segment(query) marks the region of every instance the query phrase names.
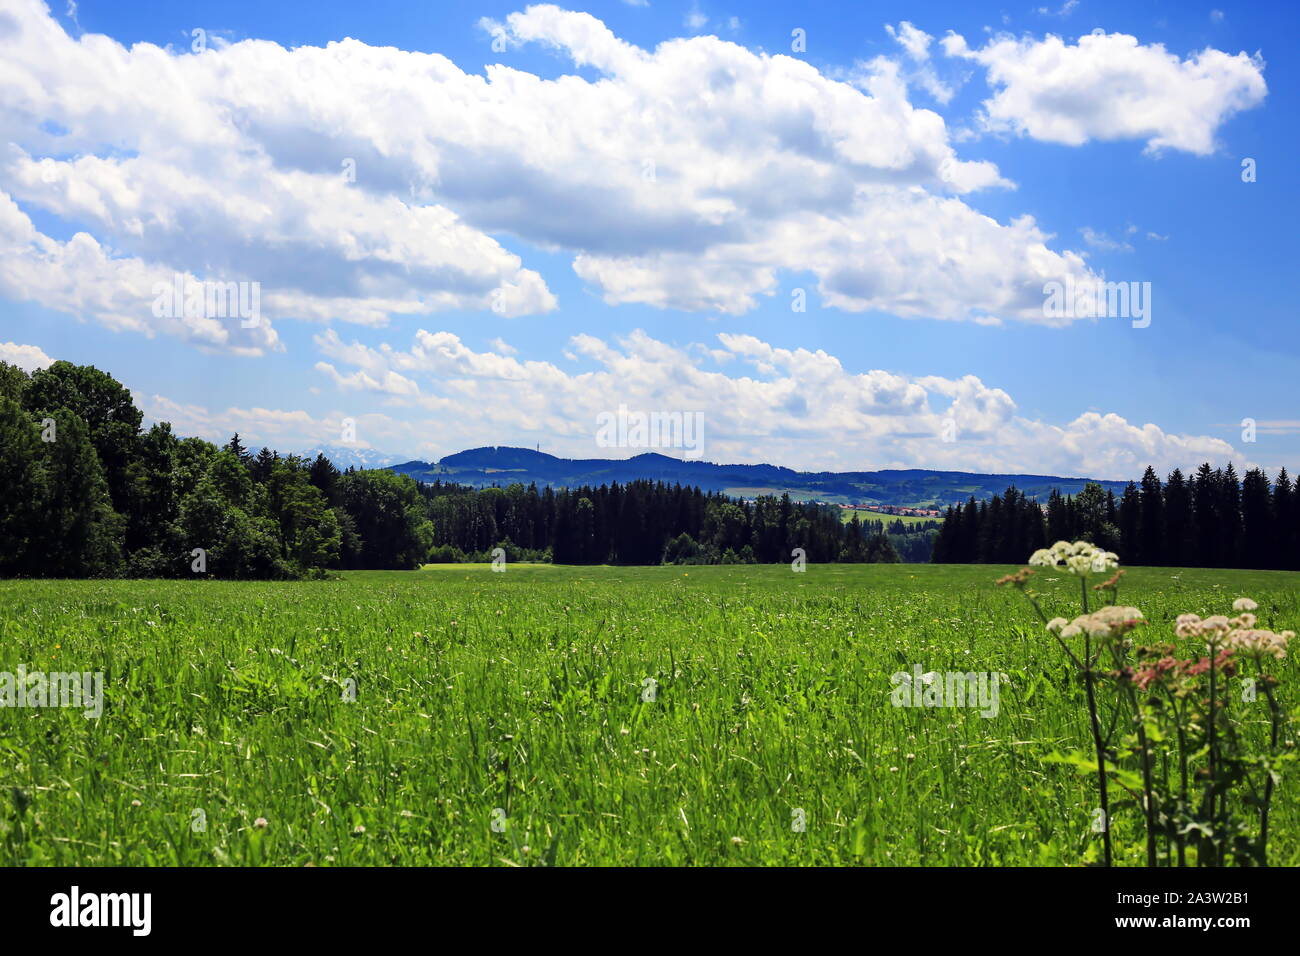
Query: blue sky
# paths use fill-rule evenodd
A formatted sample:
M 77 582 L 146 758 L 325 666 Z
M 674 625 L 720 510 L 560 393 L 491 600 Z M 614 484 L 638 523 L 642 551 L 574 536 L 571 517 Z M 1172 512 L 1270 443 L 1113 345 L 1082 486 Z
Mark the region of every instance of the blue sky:
M 0 111 L 0 244 L 16 262 L 0 273 L 0 350 L 29 367 L 57 358 L 101 366 L 132 388 L 149 417 L 218 440 L 234 430 L 286 450 L 336 442 L 349 418 L 361 446 L 428 459 L 479 444 L 536 444 L 557 454 L 625 456 L 644 449 L 597 449 L 594 416 L 615 407 L 703 413 L 706 458 L 823 468 L 926 467 L 1139 477 L 1141 470 L 1217 462 L 1300 467 L 1300 420 L 1293 397 L 1300 334 L 1291 315 L 1298 191 L 1288 165 L 1296 150 L 1295 11 L 1286 3 L 844 4 L 580 3 L 558 8 L 507 4 L 319 3 L 306 10 L 265 3 L 16 3 L 0 27 L 0 82 L 19 92 Z M 1042 281 L 1065 275 L 1151 283 L 1151 324 L 1139 329 L 1122 316 L 1049 323 L 1041 315 Z M 195 281 L 259 282 L 264 322 L 249 333 L 235 320 L 161 320 L 151 312 L 153 281 L 180 273 Z M 1245 157 L 1256 161 L 1256 182 L 1241 181 Z M 337 171 L 354 160 L 355 182 Z

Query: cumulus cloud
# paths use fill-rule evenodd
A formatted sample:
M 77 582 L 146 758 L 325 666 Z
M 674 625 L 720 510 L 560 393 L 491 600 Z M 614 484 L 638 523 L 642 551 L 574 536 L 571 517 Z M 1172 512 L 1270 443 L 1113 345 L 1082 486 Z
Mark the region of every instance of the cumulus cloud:
M 211 327 L 183 331 L 152 320 L 142 276 L 188 274 L 205 281 L 254 281 L 261 284 L 269 316 L 382 324 L 391 316 L 455 308 L 488 310 L 508 316 L 550 311 L 557 304 L 541 277 L 489 236 L 431 197 L 428 180 L 437 170 L 412 165 L 407 181 L 359 188 L 383 142 L 345 141 L 352 115 L 368 106 L 345 82 L 353 53 L 389 98 L 401 98 L 402 72 L 418 68 L 408 60 L 385 64 L 389 52 L 354 44 L 355 49 L 287 51 L 272 42 L 248 41 L 179 54 L 144 43 L 127 48 L 102 35 L 71 39 L 38 1 L 9 3 L 0 35 L 0 82 L 7 91 L 0 113 L 0 164 L 6 191 L 0 195 L 0 245 L 24 248 L 25 297 L 124 329 L 179 332 L 208 347 L 258 351 L 275 346 L 272 338 L 247 343 Z M 66 244 L 35 233 L 18 203 L 50 212 L 81 230 Z M 287 129 L 265 113 L 268 100 L 303 114 L 304 122 Z M 337 94 L 348 102 L 329 116 L 316 115 L 315 101 Z M 86 281 L 65 273 L 73 259 L 96 274 Z M 62 259 L 36 268 L 35 257 Z
M 884 370 L 852 371 L 825 350 L 782 349 L 751 335 L 721 332 L 711 344 L 670 345 L 639 331 L 612 342 L 592 335 L 574 335 L 568 348 L 579 369 L 470 349 L 453 333 L 418 331 L 409 349 L 347 343 L 331 329 L 317 336 L 317 347 L 334 362 L 318 366 L 345 394 L 366 392 L 417 417 L 422 410 L 436 414 L 436 438 L 424 437 L 430 450 L 439 456 L 481 443 L 486 433 L 497 443 L 531 446 L 537 441 L 553 453 L 584 457 L 612 455 L 595 444 L 597 413 L 619 409 L 704 414 L 704 458 L 722 462 L 768 462 L 837 470 L 914 467 L 992 472 L 1022 472 L 1123 479 L 1139 476 L 1148 463 L 1161 469 L 1240 459 L 1230 444 L 1214 437 L 1172 434 L 1151 423 L 1133 424 L 1117 414 L 1085 410 L 1070 422 L 1054 423 L 1024 417 L 1010 393 L 970 375 L 959 378 L 909 376 Z
M 758 53 L 712 36 L 681 37 L 647 51 L 620 39 L 595 16 L 535 5 L 488 26 L 507 40 L 503 60 L 522 44 L 542 45 L 601 76 L 546 79 L 499 62 L 469 74 L 443 56 L 342 41 L 291 50 L 261 39 L 211 45 L 198 53 L 119 43 L 100 34 L 71 38 L 37 0 L 11 0 L 0 37 L 0 168 L 11 202 L 48 211 L 79 227 L 96 248 L 102 282 L 129 286 L 98 303 L 29 286 L 29 295 L 118 327 L 157 332 L 159 326 L 118 299 L 137 297 L 132 274 L 182 271 L 206 280 L 260 280 L 268 318 L 372 323 L 448 309 L 490 310 L 506 316 L 547 313 L 559 305 L 543 278 L 495 237 L 509 235 L 537 248 L 572 253 L 574 270 L 609 302 L 739 315 L 776 291 L 782 271 L 812 272 L 824 306 L 986 322 L 990 317 L 1042 322 L 1042 283 L 1092 275 L 1077 252 L 1053 249 L 1029 216 L 1005 222 L 980 214 L 960 197 L 977 190 L 1009 186 L 992 163 L 959 158 L 942 116 L 910 104 L 905 77 L 928 65 L 930 37 L 907 23 L 894 29 L 909 67 L 881 57 L 845 78 L 831 78 L 798 57 Z M 274 349 L 274 344 L 170 328 L 216 348 Z
M 269 320 L 263 320 L 246 329 L 238 316 L 186 315 L 183 308 L 155 310 L 159 288 L 172 288 L 179 274 L 183 288 L 198 281 L 191 273 L 181 274 L 138 258 L 115 256 L 86 232 L 78 232 L 64 243 L 40 233 L 9 196 L 0 190 L 0 296 L 16 301 L 34 301 L 46 307 L 93 318 L 112 329 L 153 334 L 160 332 L 181 338 L 205 350 L 224 350 L 239 354 L 256 354 L 279 347 L 279 339 Z
M 55 360 L 49 356 L 38 346 L 22 344 L 11 342 L 0 342 L 0 362 L 4 362 L 30 372 L 45 368 L 52 364 Z
M 896 27 L 886 24 L 886 31 L 903 49 L 913 65 L 908 77 L 910 81 L 918 84 L 940 103 L 947 104 L 952 98 L 955 92 L 954 88 L 940 80 L 933 66 L 929 50 L 933 37 L 907 21 L 903 21 Z
M 1051 34 L 1044 38 L 997 36 L 980 49 L 970 48 L 962 36 L 950 32 L 942 42 L 946 54 L 983 64 L 994 96 L 984 101 L 981 122 L 987 131 L 1010 133 L 1075 146 L 1094 140 L 1145 140 L 1149 153 L 1171 148 L 1205 156 L 1215 150 L 1217 130 L 1235 113 L 1258 106 L 1267 94 L 1262 57 L 1241 52 L 1232 55 L 1209 47 L 1182 59 L 1159 43 L 1142 45 L 1134 35 L 1096 32 L 1079 37 L 1074 44 Z

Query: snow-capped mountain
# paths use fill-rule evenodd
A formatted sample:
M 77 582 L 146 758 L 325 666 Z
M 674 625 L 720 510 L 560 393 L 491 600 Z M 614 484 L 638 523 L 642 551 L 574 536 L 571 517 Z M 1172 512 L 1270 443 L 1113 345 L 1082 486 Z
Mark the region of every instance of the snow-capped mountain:
M 350 467 L 361 469 L 370 469 L 381 468 L 400 462 L 402 458 L 372 449 L 338 444 L 325 444 L 301 452 L 302 457 L 312 461 L 318 454 L 322 454 L 340 470 L 345 470 Z

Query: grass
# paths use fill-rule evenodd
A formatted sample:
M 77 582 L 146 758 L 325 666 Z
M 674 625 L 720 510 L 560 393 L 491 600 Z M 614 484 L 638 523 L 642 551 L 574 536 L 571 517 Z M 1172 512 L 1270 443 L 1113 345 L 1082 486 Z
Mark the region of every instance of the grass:
M 13 581 L 0 583 L 0 670 L 104 671 L 107 705 L 98 721 L 69 710 L 0 708 L 0 865 L 427 864 L 1071 864 L 1095 857 L 1092 784 L 1084 774 L 1043 757 L 1088 746 L 1079 687 L 1017 596 L 990 585 L 1007 568 L 897 565 L 753 566 L 670 568 L 598 568 L 450 565 L 414 572 L 358 572 L 320 583 Z M 1220 612 L 1240 593 L 1259 600 L 1261 627 L 1300 624 L 1300 576 L 1280 572 L 1133 569 L 1120 598 L 1144 608 L 1154 634 L 1168 634 L 1175 614 Z M 919 664 L 926 669 L 1008 673 L 997 718 L 984 719 L 974 710 L 891 707 L 889 674 Z M 1272 862 L 1300 864 L 1300 807 L 1293 780 L 1284 778 L 1274 801 Z M 1140 817 L 1131 802 L 1114 808 L 1113 827 L 1121 863 L 1141 863 Z M 1078 594 L 1073 578 L 1039 574 L 1047 612 L 1069 615 Z M 1295 666 L 1283 663 L 1283 702 L 1295 708 Z M 507 820 L 504 833 L 491 828 L 498 808 Z M 791 828 L 797 810 L 807 819 L 804 833 Z
M 878 521 L 883 522 L 887 528 L 895 521 L 900 521 L 907 525 L 923 524 L 927 522 L 942 523 L 942 516 L 936 517 L 929 517 L 906 515 L 895 515 L 866 510 L 846 509 L 840 509 L 840 515 L 842 523 L 850 523 L 854 515 L 858 516 L 860 521 L 864 523 Z

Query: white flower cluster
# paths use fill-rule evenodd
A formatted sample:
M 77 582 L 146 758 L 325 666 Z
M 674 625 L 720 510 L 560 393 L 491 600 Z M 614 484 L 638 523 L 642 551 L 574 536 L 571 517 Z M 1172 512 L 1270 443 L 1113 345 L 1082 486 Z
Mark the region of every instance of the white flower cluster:
M 1029 558 L 1030 566 L 1053 567 L 1061 567 L 1069 573 L 1080 577 L 1112 571 L 1118 567 L 1118 558 L 1115 553 L 1102 550 L 1089 542 L 1083 540 L 1074 542 L 1058 541 L 1048 549 L 1039 549 Z
M 1224 615 L 1216 615 L 1203 619 L 1197 614 L 1182 614 L 1176 619 L 1175 633 L 1182 638 L 1203 638 L 1210 646 L 1228 646 L 1256 659 L 1268 655 L 1280 660 L 1285 657 L 1289 640 L 1295 636 L 1293 631 L 1274 632 L 1269 630 L 1255 628 L 1256 617 L 1252 612 L 1258 608 L 1256 602 L 1248 598 L 1237 598 L 1232 608 L 1240 613 L 1232 619 Z
M 1262 629 L 1245 629 L 1232 632 L 1228 637 L 1229 645 L 1249 656 L 1256 658 L 1271 656 L 1279 660 L 1285 658 L 1289 640 L 1295 636 L 1293 631 L 1285 631 L 1278 633 Z
M 1069 639 L 1085 633 L 1094 639 L 1104 640 L 1119 637 L 1144 621 L 1142 612 L 1135 607 L 1119 606 L 1106 606 L 1093 613 L 1077 617 L 1068 623 L 1065 618 L 1055 618 L 1046 625 L 1048 630 L 1055 633 L 1063 639 Z

